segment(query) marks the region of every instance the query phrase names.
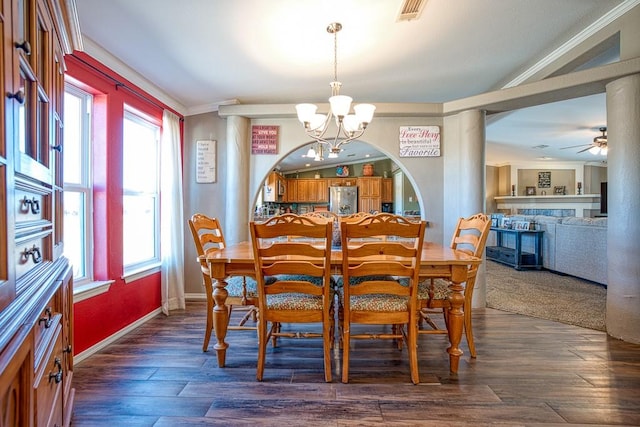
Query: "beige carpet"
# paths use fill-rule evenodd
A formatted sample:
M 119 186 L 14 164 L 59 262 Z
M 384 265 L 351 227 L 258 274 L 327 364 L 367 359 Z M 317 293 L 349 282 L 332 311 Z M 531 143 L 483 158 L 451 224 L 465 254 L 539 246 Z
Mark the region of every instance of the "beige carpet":
M 504 311 L 516 313 L 602 331 L 605 331 L 605 320 L 606 288 L 602 285 L 569 276 L 562 275 L 548 271 L 528 270 L 518 271 L 511 267 L 502 264 L 487 260 L 486 264 L 487 280 L 487 306 Z

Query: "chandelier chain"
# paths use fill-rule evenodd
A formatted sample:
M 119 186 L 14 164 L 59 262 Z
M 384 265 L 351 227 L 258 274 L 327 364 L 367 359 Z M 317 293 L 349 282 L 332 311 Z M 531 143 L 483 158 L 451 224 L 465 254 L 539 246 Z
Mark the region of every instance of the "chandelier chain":
M 337 74 L 337 36 L 338 30 L 335 30 L 334 33 L 334 77 L 333 81 L 336 82 L 338 81 Z

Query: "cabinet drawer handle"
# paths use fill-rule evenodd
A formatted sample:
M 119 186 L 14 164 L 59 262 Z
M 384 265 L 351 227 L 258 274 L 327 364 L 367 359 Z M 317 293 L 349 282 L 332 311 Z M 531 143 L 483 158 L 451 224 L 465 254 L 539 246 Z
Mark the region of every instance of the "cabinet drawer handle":
M 39 200 L 35 198 L 29 199 L 28 199 L 26 195 L 21 201 L 22 205 L 21 210 L 21 212 L 26 213 L 30 210 L 33 214 L 37 214 L 41 212 L 40 211 Z
M 52 308 L 48 306 L 45 310 L 45 313 L 46 317 L 41 317 L 38 322 L 38 324 L 40 324 L 44 322 L 44 327 L 47 329 L 51 327 L 52 323 Z
M 54 380 L 56 384 L 61 382 L 62 381 L 63 373 L 62 365 L 60 359 L 56 357 L 54 362 L 54 366 L 58 369 L 58 371 L 54 373 L 50 372 L 49 375 L 49 383 L 51 383 L 52 379 Z
M 60 153 L 62 152 L 62 145 L 58 144 L 59 145 L 55 145 L 51 146 L 52 149 Z
M 15 47 L 19 49 L 22 49 L 25 54 L 25 55 L 29 56 L 31 53 L 31 47 L 29 41 L 26 40 L 21 43 L 15 42 Z
M 68 345 L 63 349 L 63 353 L 71 353 L 72 351 L 72 347 L 70 344 Z
M 27 261 L 29 256 L 33 257 L 32 258 L 33 263 L 36 264 L 40 263 L 42 260 L 40 249 L 34 245 L 31 249 L 24 248 L 26 249 L 24 250 L 21 254 L 23 260 Z
M 14 93 L 9 93 L 8 92 L 7 97 L 11 99 L 15 99 L 19 104 L 24 104 L 25 102 L 25 96 L 23 90 L 20 90 Z

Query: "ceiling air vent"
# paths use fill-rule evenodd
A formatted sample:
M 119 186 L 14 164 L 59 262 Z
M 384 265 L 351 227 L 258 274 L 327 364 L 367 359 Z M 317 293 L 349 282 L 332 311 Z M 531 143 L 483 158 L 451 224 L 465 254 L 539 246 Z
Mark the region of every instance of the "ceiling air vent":
M 397 20 L 398 21 L 407 21 L 417 19 L 420 15 L 424 7 L 428 0 L 404 0 L 401 6 Z

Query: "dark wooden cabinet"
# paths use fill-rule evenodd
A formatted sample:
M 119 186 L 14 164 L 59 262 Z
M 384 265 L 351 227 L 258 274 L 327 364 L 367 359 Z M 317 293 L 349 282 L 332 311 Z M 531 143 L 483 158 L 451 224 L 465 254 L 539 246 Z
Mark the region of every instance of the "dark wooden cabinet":
M 73 399 L 72 377 L 73 369 L 73 290 L 72 271 L 63 255 L 63 186 L 61 149 L 63 145 L 64 54 L 72 51 L 70 40 L 79 40 L 79 34 L 70 34 L 69 30 L 75 30 L 75 3 L 58 0 L 0 0 L 1 47 L 0 82 L 5 99 L 0 105 L 0 224 L 2 230 L 0 234 L 0 426 L 57 426 L 70 424 Z
M 491 231 L 496 233 L 496 246 L 486 246 L 486 253 L 487 258 L 513 267 L 518 270 L 529 268 L 542 269 L 542 230 L 519 230 L 495 227 L 491 227 Z M 522 239 L 524 235 L 532 236 L 534 240 L 533 253 L 522 251 Z M 508 237 L 511 237 L 511 242 L 506 241 Z

